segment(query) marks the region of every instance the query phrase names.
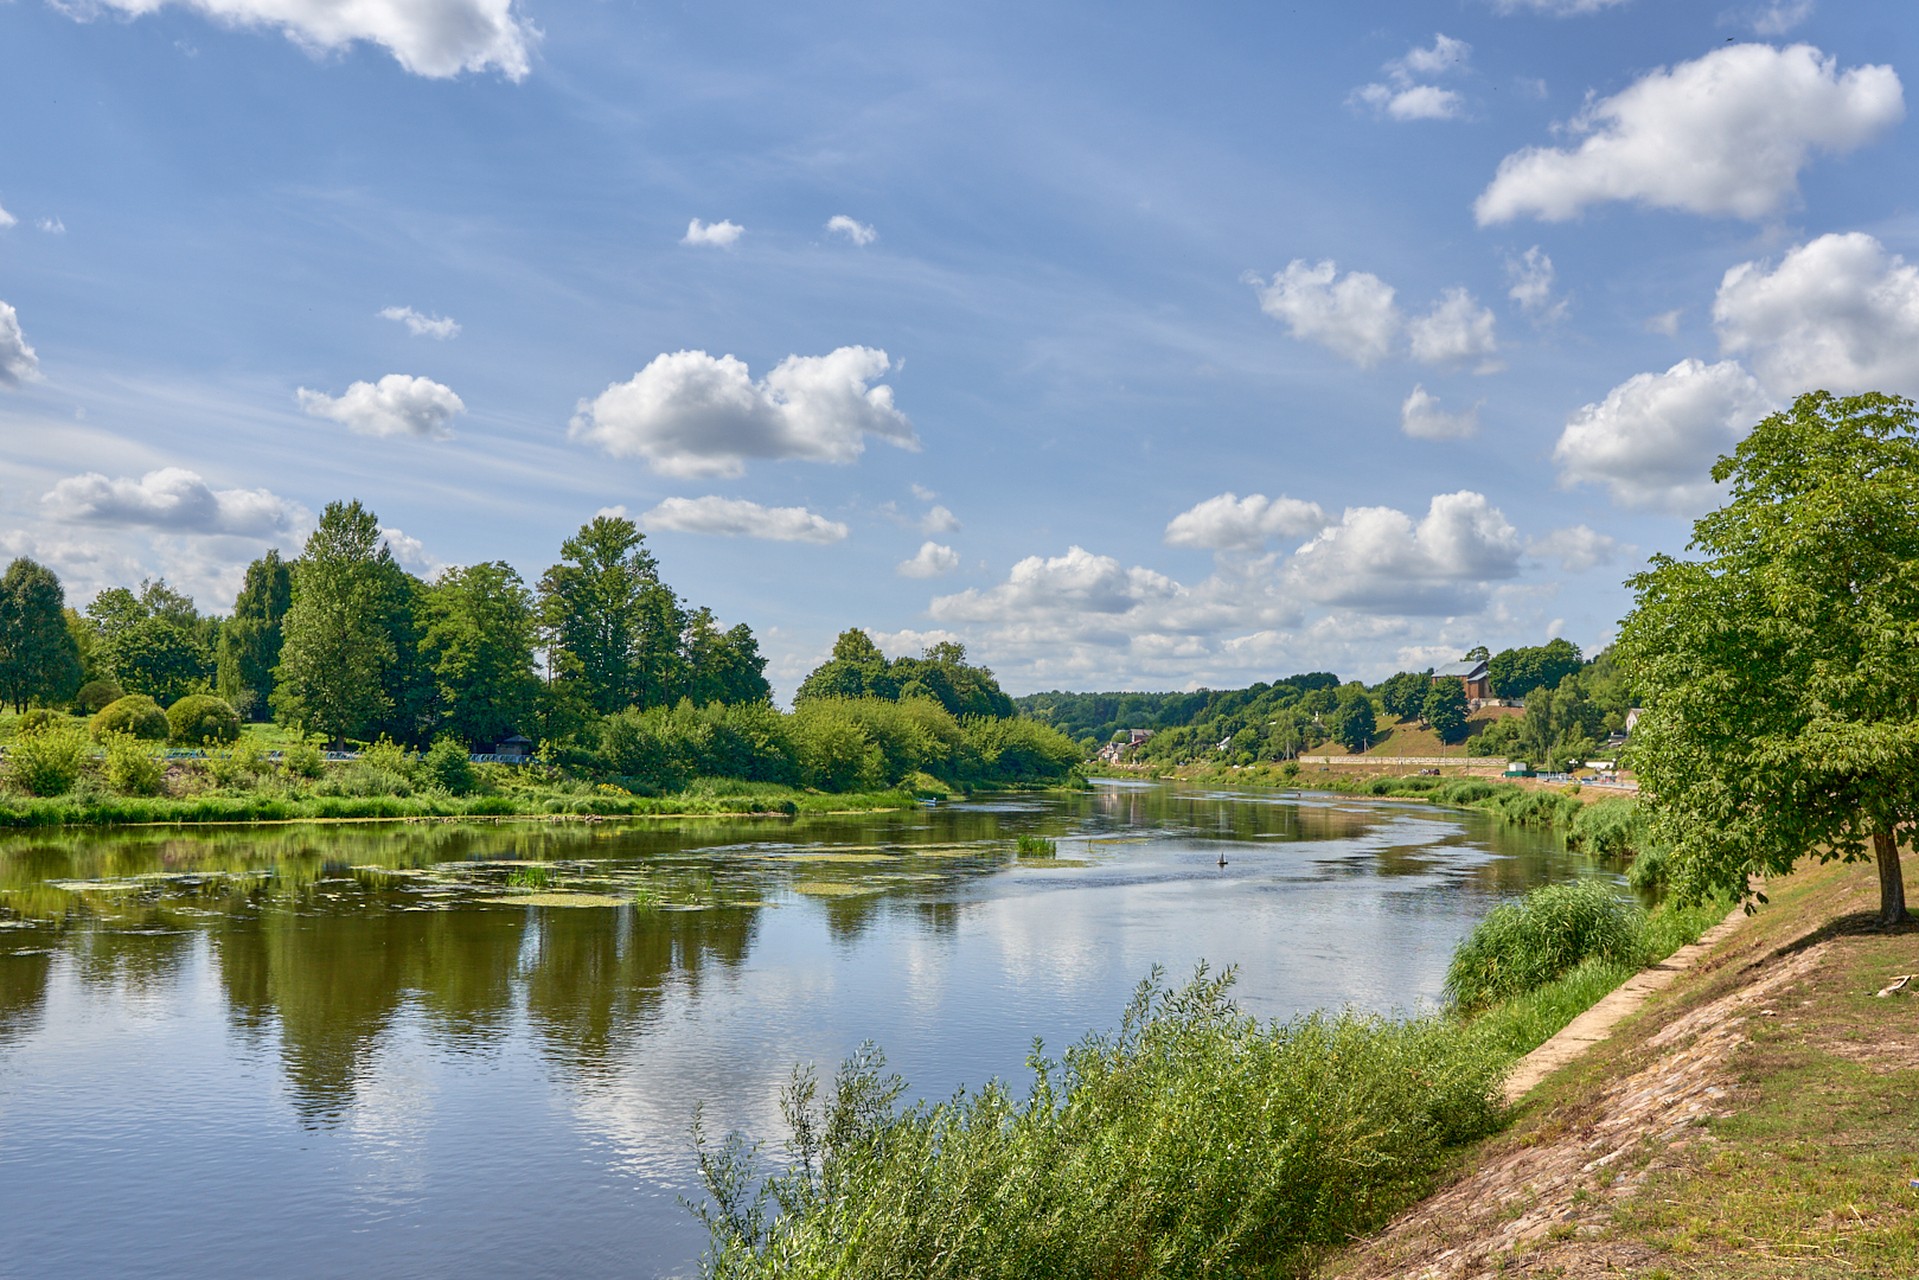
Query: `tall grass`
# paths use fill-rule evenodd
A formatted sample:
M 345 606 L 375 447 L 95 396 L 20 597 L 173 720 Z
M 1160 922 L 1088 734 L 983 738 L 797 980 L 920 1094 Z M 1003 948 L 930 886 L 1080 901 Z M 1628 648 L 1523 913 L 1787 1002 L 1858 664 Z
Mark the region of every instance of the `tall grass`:
M 709 1277 L 1108 1277 L 1114 1279 L 1286 1273 L 1314 1251 L 1374 1226 L 1422 1189 L 1449 1149 L 1493 1129 L 1500 1068 L 1459 1025 L 1440 1017 L 1399 1022 L 1344 1012 L 1261 1026 L 1226 998 L 1231 978 L 1201 974 L 1178 991 L 1142 983 L 1115 1034 L 1088 1036 L 1055 1064 L 1034 1051 L 1031 1088 L 1022 1100 L 998 1081 L 936 1104 L 901 1105 L 904 1085 L 870 1046 L 848 1061 L 823 1099 L 811 1075 L 799 1072 L 781 1100 L 792 1138 L 784 1171 L 768 1173 L 756 1150 L 735 1136 L 716 1146 L 701 1142 L 701 1168 L 712 1200 L 699 1209 L 713 1241 L 702 1268 Z
M 1638 909 L 1620 899 L 1607 885 L 1593 881 L 1574 881 L 1540 887 L 1518 902 L 1500 905 L 1457 947 L 1446 977 L 1447 994 L 1462 1009 L 1473 1010 L 1538 989 L 1590 959 L 1637 968 L 1642 961 L 1644 924 Z

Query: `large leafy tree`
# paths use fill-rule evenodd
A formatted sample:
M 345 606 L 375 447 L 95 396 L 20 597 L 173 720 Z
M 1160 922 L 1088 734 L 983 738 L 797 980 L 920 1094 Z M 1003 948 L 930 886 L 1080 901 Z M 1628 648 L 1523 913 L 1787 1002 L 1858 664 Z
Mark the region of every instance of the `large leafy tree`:
M 681 648 L 685 667 L 685 694 L 697 707 L 715 703 L 750 703 L 770 700 L 771 689 L 764 676 L 766 660 L 760 655 L 755 637 L 744 623 L 722 631 L 710 609 L 702 607 L 689 616 Z
M 1749 876 L 1786 873 L 1801 857 L 1877 860 L 1882 924 L 1898 924 L 1906 914 L 1898 845 L 1919 827 L 1919 492 L 1919 415 L 1910 401 L 1876 394 L 1842 398 L 1815 391 L 1766 419 L 1712 473 L 1732 489 L 1726 503 L 1694 524 L 1690 561 L 1660 555 L 1634 580 L 1636 606 L 1623 625 L 1616 652 L 1644 707 L 1628 754 L 1650 806 L 1654 836 L 1670 844 L 1673 887 L 1683 897 L 1748 892 Z
M 215 630 L 213 622 L 200 616 L 191 598 L 169 586 L 162 578 L 143 581 L 137 593 L 124 587 L 101 591 L 85 610 L 95 632 L 94 657 L 97 666 L 130 693 L 146 694 L 165 706 L 190 693 L 205 690 L 213 673 L 212 640 Z
M 828 659 L 806 677 L 795 692 L 795 706 L 819 698 L 898 697 L 899 683 L 893 678 L 888 660 L 866 632 L 857 628 L 849 628 L 838 636 Z
M 387 676 L 399 656 L 388 624 L 394 575 L 399 573 L 373 514 L 355 501 L 329 503 L 294 569 L 292 598 L 283 622 L 283 643 L 272 698 L 276 711 L 288 721 L 326 734 L 337 743 L 366 731 L 395 708 L 387 689 Z
M 1453 743 L 1463 737 L 1469 720 L 1470 706 L 1462 681 L 1452 678 L 1432 680 L 1421 705 L 1422 716 L 1443 743 Z
M 63 588 L 53 571 L 25 557 L 14 560 L 0 579 L 0 699 L 22 712 L 30 701 L 59 702 L 70 699 L 79 687 L 82 672 L 78 649 L 66 623 Z
M 536 638 L 533 599 L 517 572 L 502 561 L 446 570 L 427 591 L 422 649 L 433 671 L 443 727 L 470 744 L 494 742 L 517 729 L 529 716 L 539 689 L 532 665 Z
M 658 705 L 667 702 L 680 675 L 679 642 L 683 620 L 677 601 L 659 578 L 657 563 L 636 524 L 622 516 L 598 515 L 562 544 L 562 560 L 548 569 L 538 585 L 540 621 L 555 679 L 573 686 L 594 710 L 611 714 L 632 705 Z
M 1369 747 L 1377 732 L 1376 716 L 1372 699 L 1361 687 L 1355 685 L 1343 689 L 1328 722 L 1332 736 L 1351 752 L 1358 753 Z
M 217 687 L 220 695 L 245 715 L 264 716 L 273 690 L 273 670 L 279 660 L 283 637 L 282 623 L 292 601 L 291 568 L 274 549 L 250 564 L 230 617 L 221 628 L 217 654 Z
M 1565 677 L 1579 671 L 1584 664 L 1579 647 L 1562 638 L 1555 638 L 1542 646 L 1514 648 L 1501 651 L 1488 660 L 1488 672 L 1494 693 L 1501 698 L 1527 698 L 1535 689 L 1555 689 Z

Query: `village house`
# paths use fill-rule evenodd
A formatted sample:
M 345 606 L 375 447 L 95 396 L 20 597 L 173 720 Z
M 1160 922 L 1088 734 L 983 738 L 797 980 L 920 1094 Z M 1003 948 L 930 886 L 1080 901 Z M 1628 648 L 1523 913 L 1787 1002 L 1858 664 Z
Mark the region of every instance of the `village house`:
M 1488 663 L 1484 660 L 1467 659 L 1435 668 L 1431 677 L 1434 684 L 1455 679 L 1461 682 L 1470 703 L 1475 705 L 1492 698 Z

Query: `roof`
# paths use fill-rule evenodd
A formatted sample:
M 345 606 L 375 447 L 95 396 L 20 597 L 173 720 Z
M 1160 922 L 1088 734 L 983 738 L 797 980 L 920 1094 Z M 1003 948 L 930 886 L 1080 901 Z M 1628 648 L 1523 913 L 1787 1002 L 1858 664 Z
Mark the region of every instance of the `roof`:
M 1488 663 L 1483 660 L 1463 660 L 1434 668 L 1433 678 L 1454 677 L 1470 679 L 1486 674 Z

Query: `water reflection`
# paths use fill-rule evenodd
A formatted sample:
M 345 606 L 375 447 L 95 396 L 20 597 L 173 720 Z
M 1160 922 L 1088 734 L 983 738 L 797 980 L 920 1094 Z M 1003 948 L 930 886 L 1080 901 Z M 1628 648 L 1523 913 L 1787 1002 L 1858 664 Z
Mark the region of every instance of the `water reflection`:
M 239 1213 L 270 1213 L 300 1245 L 286 1271 L 443 1270 L 456 1254 L 493 1269 L 684 1273 L 700 1239 L 674 1197 L 693 1188 L 686 1131 L 698 1105 L 712 1124 L 776 1137 L 775 1091 L 795 1062 L 831 1063 L 872 1037 L 925 1095 L 1019 1071 L 1033 1036 L 1057 1046 L 1114 1019 L 1133 983 L 1156 963 L 1178 975 L 1200 959 L 1240 966 L 1244 1007 L 1274 1017 L 1325 1004 L 1407 1009 L 1435 995 L 1452 943 L 1497 900 L 1590 868 L 1538 834 L 1420 805 L 1298 794 L 1132 786 L 857 818 L 641 824 L 431 824 L 132 832 L 0 841 L 0 1200 L 46 1274 L 139 1273 L 148 1258 L 190 1246 L 206 1275 L 252 1275 L 259 1261 L 242 1245 L 207 1244 L 165 1196 L 182 1179 Z M 127 1224 L 100 1227 L 83 1210 L 106 1196 L 129 1207 Z M 1058 840 L 1057 858 L 1019 858 L 1013 842 L 1028 833 Z

